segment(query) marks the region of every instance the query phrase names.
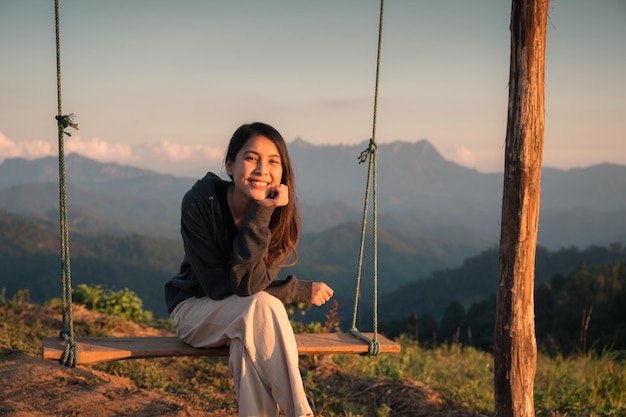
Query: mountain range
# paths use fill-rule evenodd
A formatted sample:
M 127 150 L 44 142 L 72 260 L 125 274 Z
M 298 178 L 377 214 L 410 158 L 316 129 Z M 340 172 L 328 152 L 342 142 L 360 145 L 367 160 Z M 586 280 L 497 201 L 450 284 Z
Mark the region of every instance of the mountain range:
M 423 140 L 415 143 L 399 142 L 379 145 L 377 150 L 378 260 L 381 294 L 391 294 L 433 274 L 461 266 L 466 260 L 498 245 L 503 174 L 483 173 L 448 161 L 428 142 Z M 341 305 L 352 305 L 368 165 L 358 164 L 358 157 L 368 144 L 349 146 L 321 146 L 297 140 L 288 145 L 296 172 L 297 190 L 303 223 L 303 234 L 299 248 L 299 264 L 288 272 L 305 279 L 323 279 L 332 284 Z M 181 197 L 196 180 L 113 163 L 98 162 L 76 154 L 66 156 L 68 215 L 73 236 L 105 236 L 104 240 L 80 240 L 86 245 L 127 246 L 129 237 L 144 236 L 152 242 L 147 246 L 176 258 L 180 256 L 179 215 Z M 626 241 L 626 166 L 603 164 L 570 170 L 543 168 L 539 242 L 542 247 L 553 250 Z M 49 226 L 53 234 L 59 217 L 58 161 L 55 156 L 32 160 L 11 157 L 0 164 L 0 217 L 13 213 Z M 369 281 L 373 272 L 371 243 L 366 244 L 362 278 Z M 170 259 L 168 265 L 159 265 L 158 274 L 162 279 L 176 272 Z M 362 294 L 372 291 L 372 282 L 363 282 Z M 146 302 L 150 306 L 162 305 L 159 299 Z M 6 286 L 6 278 L 0 275 L 0 286 Z M 127 262 L 118 257 L 115 261 L 118 266 Z M 371 232 L 372 221 L 369 217 L 367 233 Z M 142 276 L 148 281 L 150 274 L 143 271 Z M 150 296 L 160 298 L 160 289 Z M 117 277 L 118 287 L 125 278 Z M 410 306 L 397 311 L 410 311 Z
M 426 139 L 415 143 L 397 142 L 377 146 L 377 205 L 381 227 L 393 231 L 400 231 L 427 238 L 444 238 L 459 241 L 467 238 L 483 240 L 486 247 L 498 242 L 503 174 L 484 173 L 447 161 Z M 196 179 L 180 177 L 113 163 L 102 163 L 71 153 L 64 159 L 67 173 L 69 217 L 74 227 L 116 233 L 138 233 L 156 237 L 178 238 L 179 201 Z M 565 170 L 543 168 L 539 242 L 546 247 L 556 249 L 563 246 L 601 244 L 624 239 L 626 233 L 626 184 L 626 165 L 601 164 L 584 168 Z M 304 233 L 317 233 L 349 221 L 361 222 L 367 177 L 367 164 L 358 164 L 357 158 L 366 145 L 314 145 L 298 139 L 288 145 L 296 171 L 297 191 L 302 212 Z M 35 160 L 11 158 L 0 164 L 0 208 L 13 212 L 53 219 L 58 219 L 58 161 L 55 156 Z

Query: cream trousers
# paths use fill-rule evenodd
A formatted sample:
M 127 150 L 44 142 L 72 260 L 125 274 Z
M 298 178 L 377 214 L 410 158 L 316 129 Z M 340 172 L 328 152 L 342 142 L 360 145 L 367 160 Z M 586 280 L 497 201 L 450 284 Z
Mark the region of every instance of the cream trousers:
M 296 417 L 313 415 L 305 394 L 301 376 L 298 366 L 299 361 L 295 337 L 284 306 L 281 300 L 263 291 L 248 297 L 231 296 L 223 300 L 216 301 L 206 297 L 199 298 L 193 297 L 180 303 L 171 314 L 173 326 L 179 338 L 194 347 L 212 347 L 230 345 L 229 364 L 237 394 L 240 417 L 256 416 L 261 417 L 273 417 L 278 416 L 280 406 L 287 417 Z

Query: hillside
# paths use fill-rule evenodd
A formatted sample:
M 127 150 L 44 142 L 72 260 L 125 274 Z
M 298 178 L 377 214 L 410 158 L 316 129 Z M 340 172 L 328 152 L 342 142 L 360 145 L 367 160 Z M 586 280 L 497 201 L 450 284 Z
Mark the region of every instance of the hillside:
M 457 302 L 466 308 L 494 294 L 497 282 L 498 253 L 495 246 L 472 257 L 465 254 L 472 248 L 456 242 L 450 236 L 447 240 L 421 239 L 399 223 L 395 233 L 379 230 L 379 315 L 380 323 L 402 320 L 415 314 L 440 320 L 451 303 Z M 183 251 L 179 242 L 134 235 L 107 235 L 73 232 L 71 236 L 71 267 L 73 288 L 85 284 L 115 291 L 127 288 L 139 295 L 147 309 L 158 318 L 167 317 L 163 296 L 163 284 L 177 271 Z M 32 300 L 41 304 L 61 295 L 58 226 L 30 217 L 20 216 L 0 211 L 0 285 L 10 297 L 25 288 L 29 289 Z M 293 274 L 302 279 L 316 279 L 328 282 L 335 291 L 334 299 L 338 304 L 342 329 L 351 325 L 354 302 L 359 244 L 359 223 L 347 223 L 318 234 L 304 235 L 300 247 L 300 260 L 297 266 L 283 270 L 282 275 Z M 626 261 L 626 250 L 623 243 L 617 242 L 607 246 L 592 246 L 580 249 L 574 246 L 554 251 L 539 246 L 536 258 L 536 285 L 546 282 L 558 274 L 566 275 L 583 263 L 595 265 Z M 362 273 L 359 309 L 361 322 L 367 326 L 371 325 L 373 284 L 370 249 L 367 245 Z M 311 307 L 307 314 L 308 320 L 323 321 L 330 307 Z M 458 266 L 449 267 L 451 258 Z
M 158 318 L 166 315 L 163 294 L 164 283 L 177 271 L 182 255 L 182 250 L 179 242 L 158 239 L 137 235 L 116 236 L 105 234 L 87 234 L 72 230 L 69 246 L 71 252 L 70 263 L 73 288 L 80 284 L 97 285 L 113 290 L 127 288 L 139 294 L 144 301 L 146 309 L 153 311 Z M 33 300 L 42 304 L 52 298 L 61 296 L 60 244 L 58 234 L 58 226 L 44 221 L 0 211 L 0 286 L 10 296 L 27 287 Z
M 152 238 L 146 236 L 91 233 L 72 227 L 70 243 L 72 283 L 75 288 L 78 284 L 99 285 L 112 290 L 128 288 L 140 295 L 146 307 L 158 317 L 166 317 L 163 293 L 163 284 L 177 272 L 182 256 L 182 244 L 178 241 Z M 5 288 L 10 296 L 23 288 L 29 288 L 34 302 L 44 302 L 61 294 L 58 225 L 28 216 L 21 216 L 0 210 L 0 288 Z M 314 235 L 304 235 L 299 247 L 300 261 L 297 266 L 284 270 L 282 275 L 293 274 L 302 279 L 314 279 L 326 281 L 336 290 L 336 297 L 347 316 L 353 304 L 359 242 L 359 224 L 349 223 Z M 380 274 L 384 278 L 379 287 L 381 292 L 385 293 L 427 275 L 434 270 L 444 268 L 451 263 L 460 264 L 467 255 L 475 250 L 473 246 L 451 240 L 424 239 L 400 232 L 391 234 L 381 229 L 379 238 Z M 327 307 L 311 309 L 311 317 L 322 320 L 328 311 Z M 364 277 L 362 289 L 368 293 L 372 291 L 372 280 Z M 371 277 L 371 264 L 365 264 L 364 276 Z
M 0 311 L 0 415 L 9 417 L 79 415 L 84 417 L 125 416 L 145 417 L 160 416 L 189 417 L 212 416 L 219 417 L 236 416 L 236 400 L 226 360 L 211 358 L 178 358 L 123 361 L 85 367 L 66 368 L 54 362 L 44 362 L 38 355 L 42 337 L 55 334 L 60 327 L 60 312 L 58 308 L 41 306 L 16 300 L 1 300 Z M 368 378 L 346 372 L 333 363 L 329 358 L 315 360 L 301 359 L 302 372 L 310 377 L 307 386 L 318 416 L 374 416 L 383 404 L 390 411 L 389 416 L 476 417 L 480 415 L 454 402 L 420 382 L 404 378 L 393 379 L 388 377 Z M 93 312 L 75 305 L 75 322 L 81 334 L 136 335 L 156 335 L 164 331 Z
M 498 278 L 498 248 L 491 248 L 476 256 L 466 259 L 460 267 L 437 271 L 427 278 L 406 285 L 392 292 L 382 295 L 380 300 L 379 321 L 388 321 L 404 319 L 414 314 L 431 316 L 441 320 L 447 307 L 455 300 L 468 309 L 472 303 L 483 301 L 496 293 Z M 548 282 L 557 275 L 566 276 L 577 269 L 582 263 L 590 267 L 596 265 L 607 265 L 626 262 L 626 246 L 618 242 L 606 247 L 593 246 L 583 249 L 572 247 L 553 252 L 539 246 L 536 254 L 535 271 L 535 287 L 539 288 L 542 283 Z
M 414 143 L 398 142 L 379 145 L 379 235 L 378 260 L 379 292 L 385 301 L 393 299 L 393 305 L 385 319 L 396 320 L 419 309 L 421 314 L 439 315 L 454 298 L 466 305 L 491 293 L 495 282 L 492 262 L 480 274 L 463 269 L 465 262 L 496 246 L 499 235 L 501 176 L 465 168 L 447 160 L 426 140 Z M 177 271 L 182 254 L 179 230 L 180 198 L 195 180 L 112 163 L 102 163 L 72 153 L 66 159 L 68 178 L 68 215 L 70 224 L 73 282 L 104 286 L 114 289 L 128 287 L 138 293 L 158 318 L 165 315 L 162 299 L 162 284 Z M 300 278 L 326 281 L 333 287 L 345 317 L 351 313 L 357 268 L 366 167 L 355 162 L 363 146 L 316 146 L 297 139 L 289 145 L 296 168 L 304 232 L 299 247 L 299 263 L 284 274 L 294 274 Z M 0 236 L 7 243 L 0 246 L 0 285 L 11 294 L 23 287 L 31 287 L 33 300 L 42 302 L 58 294 L 58 190 L 55 181 L 58 162 L 55 157 L 34 160 L 6 159 L 0 166 Z M 584 248 L 626 241 L 626 166 L 604 164 L 565 171 L 543 168 L 539 245 L 551 252 L 573 247 Z M 372 293 L 370 247 L 367 242 L 364 265 L 362 295 Z M 469 276 L 476 285 L 470 286 L 460 278 L 453 278 L 450 291 L 439 298 L 449 273 Z M 320 319 L 327 313 L 325 309 L 311 309 L 311 318 Z M 432 278 L 424 288 L 418 283 L 425 278 Z M 319 161 L 325 161 L 325 169 L 319 169 Z

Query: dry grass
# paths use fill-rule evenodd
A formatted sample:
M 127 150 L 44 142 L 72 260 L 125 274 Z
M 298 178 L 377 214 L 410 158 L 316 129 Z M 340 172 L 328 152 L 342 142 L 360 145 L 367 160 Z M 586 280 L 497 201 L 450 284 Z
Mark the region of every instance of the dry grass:
M 49 307 L 20 302 L 5 302 L 0 308 L 0 414 L 13 417 L 58 415 L 95 417 L 104 416 L 236 416 L 236 398 L 226 360 L 222 358 L 173 358 L 121 361 L 86 367 L 66 368 L 56 363 L 40 359 L 42 338 L 56 334 L 61 326 L 61 313 L 58 306 Z M 317 415 L 321 417 L 348 416 L 379 416 L 384 417 L 399 416 L 479 416 L 468 409 L 456 405 L 443 395 L 421 383 L 407 378 L 373 377 L 360 376 L 334 363 L 332 357 L 317 358 L 304 357 L 301 364 L 307 390 Z M 168 334 L 167 330 L 157 329 L 88 310 L 81 306 L 75 306 L 73 312 L 76 334 L 82 336 L 108 335 L 115 336 Z

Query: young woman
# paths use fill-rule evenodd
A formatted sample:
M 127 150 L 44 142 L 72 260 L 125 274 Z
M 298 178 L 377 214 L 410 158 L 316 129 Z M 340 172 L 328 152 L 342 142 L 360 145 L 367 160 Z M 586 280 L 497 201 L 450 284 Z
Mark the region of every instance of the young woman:
M 195 347 L 230 346 L 229 364 L 236 387 L 240 416 L 277 416 L 279 407 L 289 416 L 313 416 L 305 394 L 298 366 L 298 354 L 294 334 L 283 303 L 304 302 L 320 306 L 332 297 L 334 291 L 323 282 L 300 281 L 292 275 L 280 280 L 277 275 L 282 267 L 293 265 L 297 260 L 296 245 L 299 237 L 300 221 L 296 203 L 294 176 L 286 145 L 280 133 L 266 123 L 244 124 L 237 129 L 230 141 L 225 158 L 225 170 L 232 181 L 224 181 L 211 172 L 198 181 L 185 195 L 182 202 L 181 229 L 185 253 L 179 273 L 165 284 L 165 298 L 175 331 L 182 340 Z

